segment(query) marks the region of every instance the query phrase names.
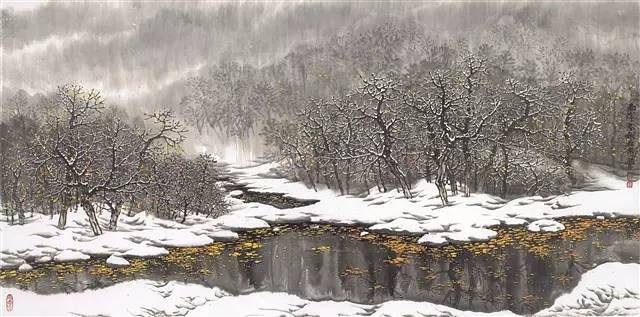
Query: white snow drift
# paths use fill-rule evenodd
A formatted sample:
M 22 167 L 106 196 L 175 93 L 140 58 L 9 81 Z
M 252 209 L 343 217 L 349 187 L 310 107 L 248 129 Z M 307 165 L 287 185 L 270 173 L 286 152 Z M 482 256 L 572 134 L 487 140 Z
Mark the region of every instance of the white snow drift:
M 92 256 L 151 257 L 168 254 L 166 247 L 202 246 L 221 240 L 232 240 L 238 237 L 236 233 L 223 228 L 217 220 L 194 216 L 188 217 L 186 224 L 160 219 L 142 212 L 133 216 L 121 215 L 117 231 L 105 231 L 103 235 L 93 236 L 86 223 L 86 217 L 83 210 L 68 213 L 68 222 L 64 231 L 57 228 L 57 217 L 52 218 L 36 213 L 26 225 L 10 225 L 5 222 L 0 222 L 0 235 L 2 239 L 0 254 L 0 268 L 17 267 L 25 263 L 41 263 L 51 261 L 64 262 L 88 259 Z M 109 214 L 103 213 L 98 219 L 105 227 L 109 220 Z

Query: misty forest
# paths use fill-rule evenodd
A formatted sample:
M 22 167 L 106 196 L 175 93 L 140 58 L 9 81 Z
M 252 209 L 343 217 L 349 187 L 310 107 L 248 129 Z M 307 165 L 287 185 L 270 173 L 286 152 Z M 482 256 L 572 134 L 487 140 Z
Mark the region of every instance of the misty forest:
M 254 2 L 240 3 L 181 2 L 36 2 L 27 4 L 10 1 L 2 7 L 2 81 L 0 135 L 0 282 L 7 315 L 101 315 L 172 316 L 198 315 L 323 316 L 335 315 L 400 316 L 445 315 L 534 316 L 640 315 L 640 22 L 640 4 L 633 2 L 346 2 Z M 106 297 L 113 305 L 90 305 L 91 300 Z

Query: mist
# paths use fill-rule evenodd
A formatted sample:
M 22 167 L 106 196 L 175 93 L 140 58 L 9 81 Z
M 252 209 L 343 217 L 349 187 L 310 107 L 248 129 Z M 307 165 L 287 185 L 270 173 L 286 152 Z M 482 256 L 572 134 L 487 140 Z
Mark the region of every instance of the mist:
M 187 79 L 202 75 L 211 67 L 223 63 L 233 62 L 260 70 L 276 65 L 301 50 L 322 46 L 333 38 L 348 34 L 358 34 L 389 22 L 400 21 L 431 37 L 442 41 L 463 39 L 472 47 L 477 39 L 469 34 L 483 34 L 497 24 L 508 26 L 516 24 L 565 38 L 569 47 L 589 48 L 599 52 L 618 52 L 630 55 L 634 61 L 639 61 L 640 43 L 639 37 L 640 3 L 523 3 L 503 2 L 469 3 L 450 2 L 374 3 L 248 2 L 233 3 L 185 2 L 58 3 L 46 2 L 25 6 L 9 1 L 2 5 L 2 103 L 6 102 L 16 91 L 23 90 L 30 95 L 51 92 L 58 86 L 67 83 L 79 83 L 85 87 L 99 89 L 110 103 L 117 104 L 135 116 L 158 109 L 174 108 L 188 92 Z M 187 150 L 196 152 L 205 148 L 226 160 L 248 161 L 261 155 L 259 130 L 241 137 L 220 135 L 211 131 L 200 133 L 191 128 L 193 134 Z M 361 68 L 351 74 L 356 79 L 359 72 L 369 73 L 373 70 Z M 360 58 L 367 59 L 366 52 Z

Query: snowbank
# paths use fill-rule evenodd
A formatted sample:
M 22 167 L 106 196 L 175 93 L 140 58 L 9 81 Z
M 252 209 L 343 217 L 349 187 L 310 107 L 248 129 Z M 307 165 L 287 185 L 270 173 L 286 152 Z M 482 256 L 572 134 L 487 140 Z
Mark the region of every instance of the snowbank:
M 531 223 L 527 226 L 528 230 L 535 232 L 554 232 L 561 231 L 565 229 L 564 225 L 556 221 L 548 219 L 541 219 L 543 220 L 538 220 Z
M 120 217 L 117 231 L 105 231 L 101 236 L 94 236 L 86 224 L 86 217 L 83 210 L 68 213 L 67 227 L 63 230 L 57 229 L 57 217 L 52 218 L 36 213 L 25 225 L 10 225 L 5 222 L 0 222 L 0 234 L 3 238 L 0 251 L 0 268 L 18 267 L 24 263 L 41 263 L 51 261 L 64 262 L 88 259 L 92 256 L 107 256 L 150 257 L 168 254 L 167 247 L 203 246 L 216 241 L 237 239 L 237 233 L 222 228 L 217 220 L 196 216 L 189 216 L 185 224 L 159 219 L 143 212 L 130 217 L 124 214 Z M 99 216 L 100 223 L 106 228 L 109 220 L 109 215 L 104 213 Z
M 437 189 L 431 182 L 419 181 L 412 189 L 413 199 L 406 199 L 397 191 L 379 192 L 375 187 L 367 197 L 358 197 L 351 195 L 340 196 L 331 190 L 320 188 L 317 192 L 300 182 L 292 182 L 277 175 L 275 162 L 251 167 L 230 167 L 232 173 L 252 191 L 281 193 L 288 197 L 319 201 L 312 205 L 283 210 L 256 203 L 238 203 L 233 209 L 232 215 L 237 222 L 239 217 L 247 217 L 246 223 L 259 219 L 272 223 L 288 222 L 292 219 L 307 219 L 312 222 L 342 225 L 367 225 L 367 230 L 405 234 L 423 235 L 419 242 L 433 244 L 440 244 L 490 239 L 496 236 L 496 232 L 487 227 L 498 225 L 527 225 L 531 231 L 553 231 L 564 230 L 563 225 L 551 219 L 571 216 L 616 217 L 623 216 L 640 217 L 640 185 L 637 181 L 632 189 L 627 189 L 625 181 L 596 166 L 581 171 L 588 183 L 584 190 L 565 195 L 546 197 L 537 196 L 520 198 L 509 201 L 486 194 L 473 194 L 469 197 L 450 196 L 450 206 L 441 207 Z
M 316 302 L 305 300 L 293 295 L 282 293 L 260 292 L 237 296 L 233 296 L 215 287 L 211 288 L 196 284 L 186 284 L 174 281 L 163 283 L 154 282 L 147 280 L 135 280 L 96 290 L 88 290 L 81 293 L 42 295 L 14 288 L 2 288 L 2 298 L 11 293 L 14 299 L 14 310 L 5 316 L 32 315 L 63 315 L 162 316 L 210 316 L 214 315 L 235 316 L 356 316 L 368 315 L 380 317 L 385 316 L 517 316 L 510 312 L 481 313 L 460 310 L 432 303 L 407 301 L 391 301 L 376 305 L 364 305 L 347 302 L 324 301 Z M 620 316 L 637 316 L 640 310 L 639 264 L 606 263 L 584 274 L 576 288 L 570 293 L 558 298 L 551 307 L 540 312 L 534 316 L 574 316 L 614 314 Z M 95 303 L 105 298 L 109 299 L 109 305 L 96 305 Z
M 551 307 L 536 314 L 538 316 L 591 316 L 595 315 L 608 316 L 640 316 L 640 264 L 605 263 L 583 274 L 579 283 L 573 291 L 558 298 Z
M 118 267 L 127 266 L 131 264 L 125 259 L 121 257 L 115 255 L 111 255 L 106 261 L 107 265 L 113 267 Z

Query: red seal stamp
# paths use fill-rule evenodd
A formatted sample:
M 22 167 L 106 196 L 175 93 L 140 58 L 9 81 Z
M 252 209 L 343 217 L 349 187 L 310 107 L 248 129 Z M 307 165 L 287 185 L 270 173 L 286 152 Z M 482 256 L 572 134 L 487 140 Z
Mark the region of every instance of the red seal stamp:
M 6 297 L 6 304 L 5 302 L 6 311 L 11 312 L 13 309 L 14 302 L 13 297 L 11 294 L 8 294 Z

